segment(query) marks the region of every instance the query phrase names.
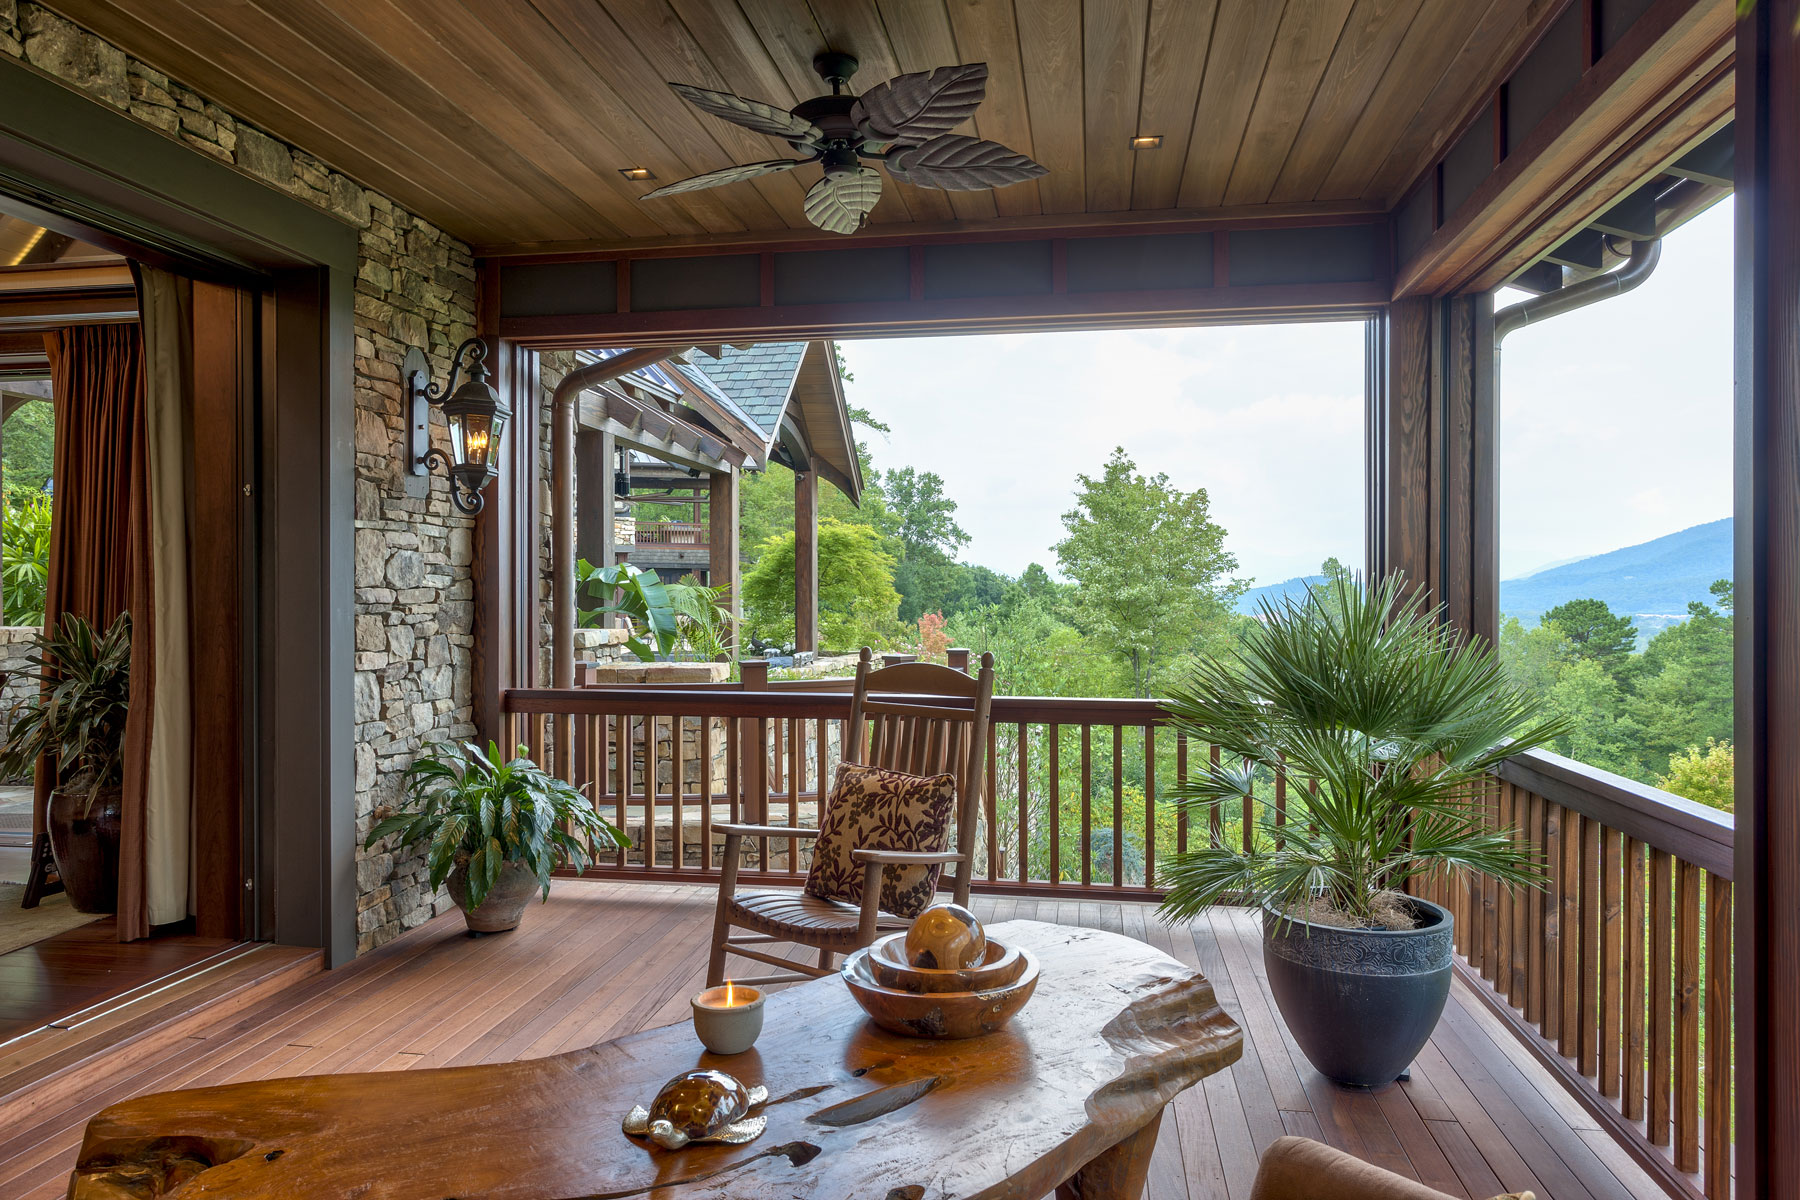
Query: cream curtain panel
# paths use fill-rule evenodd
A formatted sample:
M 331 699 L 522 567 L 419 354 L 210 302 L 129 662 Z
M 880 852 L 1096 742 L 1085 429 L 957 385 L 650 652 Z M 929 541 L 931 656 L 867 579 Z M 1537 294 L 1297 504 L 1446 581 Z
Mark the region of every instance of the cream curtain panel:
M 150 666 L 154 676 L 146 786 L 145 837 L 145 883 L 148 924 L 157 925 L 184 920 L 193 910 L 193 790 L 189 572 L 191 537 L 191 399 L 193 391 L 193 285 L 188 279 L 140 264 L 137 268 L 144 353 L 146 457 L 152 577 L 149 614 L 134 614 L 134 626 L 151 636 Z

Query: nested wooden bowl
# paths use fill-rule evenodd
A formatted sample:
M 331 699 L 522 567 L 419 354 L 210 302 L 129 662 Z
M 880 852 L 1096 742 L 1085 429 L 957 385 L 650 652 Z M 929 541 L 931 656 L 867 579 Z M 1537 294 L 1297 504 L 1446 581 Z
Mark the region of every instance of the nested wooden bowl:
M 895 990 L 919 993 L 972 992 L 1000 987 L 1015 981 L 1026 968 L 1020 950 L 995 941 L 988 941 L 983 964 L 972 968 L 940 969 L 914 967 L 906 962 L 905 933 L 896 933 L 879 939 L 871 946 L 868 963 L 872 977 L 879 986 Z
M 1004 1026 L 1031 998 L 1039 977 L 1038 962 L 1029 950 L 1016 950 L 1024 966 L 1016 978 L 1008 983 L 984 990 L 941 992 L 917 992 L 885 987 L 877 982 L 870 965 L 872 947 L 855 951 L 845 961 L 840 971 L 852 995 L 878 1027 L 903 1036 L 936 1039 L 965 1039 L 993 1032 Z

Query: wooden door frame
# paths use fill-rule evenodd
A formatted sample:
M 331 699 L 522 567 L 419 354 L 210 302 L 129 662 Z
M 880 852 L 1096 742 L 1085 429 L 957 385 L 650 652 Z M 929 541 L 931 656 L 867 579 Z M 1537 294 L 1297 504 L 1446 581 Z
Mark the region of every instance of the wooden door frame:
M 357 263 L 357 232 L 317 208 L 266 186 L 11 59 L 0 58 L 0 189 L 10 210 L 45 226 L 183 273 L 259 292 L 255 319 L 261 354 L 260 389 L 247 432 L 256 461 L 247 511 L 247 561 L 256 565 L 246 587 L 243 681 L 247 809 L 240 844 L 247 871 L 231 884 L 246 894 L 251 936 L 326 949 L 328 963 L 345 962 L 355 954 L 353 648 L 354 435 L 352 289 Z

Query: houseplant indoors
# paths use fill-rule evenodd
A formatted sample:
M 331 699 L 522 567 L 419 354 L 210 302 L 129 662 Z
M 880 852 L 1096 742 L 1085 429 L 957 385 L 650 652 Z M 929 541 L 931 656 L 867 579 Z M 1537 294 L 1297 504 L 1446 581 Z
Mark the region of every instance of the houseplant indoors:
M 26 675 L 39 686 L 13 708 L 7 737 L 0 745 L 0 773 L 9 778 L 30 777 L 40 756 L 52 755 L 56 781 L 46 810 L 46 826 L 60 877 L 72 908 L 92 914 L 116 911 L 125 725 L 129 704 L 131 636 L 129 615 L 121 613 L 103 634 L 81 617 L 65 613 L 54 627 L 33 637 L 32 669 Z
M 1379 1087 L 1402 1075 L 1431 1034 L 1448 994 L 1453 916 L 1442 907 L 1401 892 L 1408 879 L 1435 872 L 1482 872 L 1508 886 L 1540 885 L 1541 869 L 1505 829 L 1490 828 L 1473 802 L 1490 770 L 1509 755 L 1549 742 L 1562 731 L 1559 722 L 1538 719 L 1534 700 L 1508 683 L 1492 650 L 1463 640 L 1395 576 L 1373 586 L 1339 577 L 1300 598 L 1265 604 L 1235 657 L 1202 661 L 1167 703 L 1176 732 L 1219 748 L 1218 762 L 1177 788 L 1179 801 L 1192 808 L 1242 803 L 1257 773 L 1285 769 L 1295 782 L 1286 822 L 1278 827 L 1265 806 L 1250 848 L 1209 845 L 1176 857 L 1169 871 L 1164 919 L 1189 920 L 1214 902 L 1248 903 L 1262 908 L 1265 963 L 1272 993 L 1297 1042 L 1320 1072 L 1341 1083 Z
M 566 864 L 585 871 L 598 844 L 617 849 L 628 844 L 627 836 L 601 818 L 577 788 L 547 773 L 523 755 L 507 762 L 491 741 L 486 752 L 471 743 L 445 742 L 428 745 L 405 773 L 403 802 L 393 811 L 377 810 L 378 822 L 367 836 L 366 849 L 395 834 L 402 846 L 425 841 L 431 890 L 447 885 L 473 934 L 515 929 L 533 891 L 548 897 L 552 871 Z

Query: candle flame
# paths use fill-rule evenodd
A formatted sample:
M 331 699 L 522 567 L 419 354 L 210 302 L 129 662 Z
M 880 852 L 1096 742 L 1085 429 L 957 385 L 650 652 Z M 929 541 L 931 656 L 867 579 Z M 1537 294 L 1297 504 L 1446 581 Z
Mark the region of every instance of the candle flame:
M 735 985 L 733 981 L 727 980 L 724 1003 L 727 1008 L 735 1005 Z

